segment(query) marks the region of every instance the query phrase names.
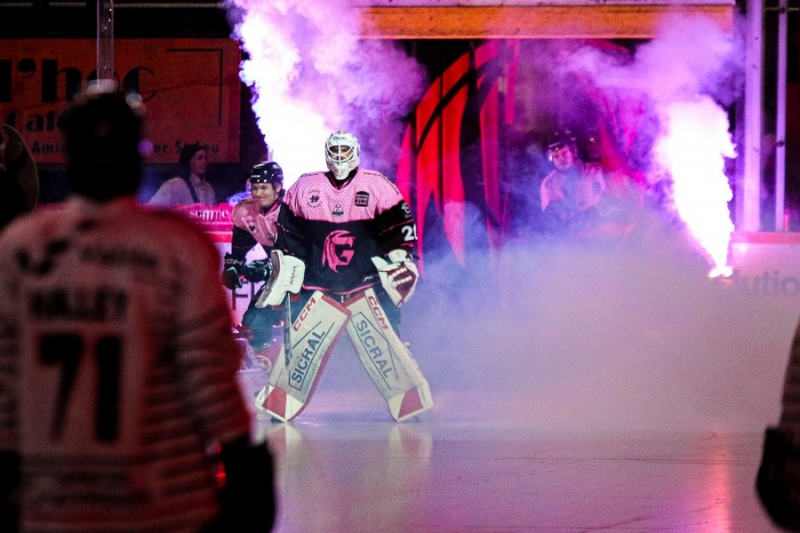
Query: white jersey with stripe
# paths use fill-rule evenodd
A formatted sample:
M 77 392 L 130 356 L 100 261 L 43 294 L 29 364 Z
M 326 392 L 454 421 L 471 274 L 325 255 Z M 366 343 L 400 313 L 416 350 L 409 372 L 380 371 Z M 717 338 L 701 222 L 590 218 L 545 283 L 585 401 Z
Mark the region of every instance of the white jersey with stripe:
M 102 533 L 195 532 L 218 513 L 216 484 L 206 454 L 215 441 L 226 442 L 249 432 L 250 420 L 235 379 L 241 356 L 231 336 L 229 312 L 218 280 L 219 254 L 200 230 L 177 214 L 142 210 L 129 197 L 102 205 L 73 197 L 61 209 L 39 213 L 15 221 L 0 238 L 0 448 L 20 453 L 22 469 L 22 531 Z

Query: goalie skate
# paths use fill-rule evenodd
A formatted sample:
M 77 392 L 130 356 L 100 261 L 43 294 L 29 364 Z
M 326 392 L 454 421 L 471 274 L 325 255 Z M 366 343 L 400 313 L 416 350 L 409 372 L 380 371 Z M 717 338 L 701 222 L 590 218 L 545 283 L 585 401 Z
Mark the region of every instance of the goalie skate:
M 373 289 L 367 289 L 364 293 L 348 301 L 345 306 L 351 312 L 351 318 L 347 326 L 348 333 L 363 365 L 387 403 L 392 417 L 399 422 L 415 416 L 430 409 L 433 405 L 429 385 L 407 347 L 400 339 L 388 321 Z
M 350 312 L 334 300 L 317 290 L 312 295 L 291 327 L 291 348 L 283 357 L 279 357 L 276 365 L 271 372 L 269 384 L 261 391 L 256 399 L 256 406 L 267 411 L 274 418 L 286 422 L 298 415 L 310 399 L 333 346 L 341 333 L 350 316 Z

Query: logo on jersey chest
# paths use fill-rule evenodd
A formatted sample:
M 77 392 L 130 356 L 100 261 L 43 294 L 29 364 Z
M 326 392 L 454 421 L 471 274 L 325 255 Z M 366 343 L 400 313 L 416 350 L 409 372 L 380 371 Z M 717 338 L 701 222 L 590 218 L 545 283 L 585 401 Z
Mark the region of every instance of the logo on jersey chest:
M 319 190 L 313 190 L 309 192 L 308 201 L 308 206 L 315 207 L 319 205 L 321 197 L 321 194 Z
M 364 191 L 360 191 L 355 194 L 354 206 L 365 207 L 369 205 L 370 194 Z
M 332 211 L 332 215 L 336 217 L 339 217 L 344 215 L 344 211 L 342 206 L 340 204 L 336 204 L 333 209 Z
M 354 255 L 354 236 L 345 230 L 337 230 L 330 233 L 324 241 L 322 263 L 330 267 L 334 272 L 338 272 L 339 267 L 348 265 L 351 261 Z
M 70 248 L 70 242 L 66 240 L 54 240 L 47 243 L 44 248 L 44 253 L 42 258 L 38 260 L 32 258 L 30 252 L 24 249 L 17 251 L 16 256 L 17 263 L 25 273 L 41 277 L 46 275 L 56 266 L 56 262 L 60 256 Z

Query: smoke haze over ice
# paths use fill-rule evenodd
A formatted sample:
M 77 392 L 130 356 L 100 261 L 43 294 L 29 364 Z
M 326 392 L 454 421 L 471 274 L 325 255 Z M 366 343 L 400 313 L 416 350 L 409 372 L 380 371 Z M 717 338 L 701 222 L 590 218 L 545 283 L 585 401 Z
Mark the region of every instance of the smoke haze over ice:
M 430 383 L 436 405 L 424 418 L 437 421 L 491 421 L 546 427 L 760 428 L 777 420 L 783 377 L 797 317 L 797 302 L 786 297 L 747 294 L 733 284 L 707 279 L 708 265 L 686 239 L 682 229 L 647 223 L 627 243 L 594 245 L 533 241 L 530 245 L 506 249 L 500 257 L 473 250 L 465 266 L 443 259 L 425 258 L 425 275 L 414 298 L 404 309 L 402 334 Z M 381 41 L 357 42 L 357 24 L 335 5 L 306 1 L 267 3 L 251 0 L 227 0 L 241 23 L 236 28 L 250 57 L 243 66 L 241 77 L 259 93 L 253 103 L 264 137 L 291 180 L 301 172 L 324 169 L 322 142 L 334 128 L 352 129 L 363 141 L 365 165 L 394 167 L 392 144 L 400 135 L 380 133 L 387 123 L 391 132 L 424 86 L 421 70 L 400 51 Z M 572 56 L 572 67 L 589 73 L 598 86 L 624 94 L 645 95 L 664 125 L 673 110 L 700 105 L 716 118 L 735 93 L 736 44 L 700 18 L 666 26 L 663 36 L 639 47 L 633 62 L 620 63 L 589 49 Z M 353 373 L 361 374 L 359 385 L 370 386 L 356 357 L 338 351 L 322 377 L 321 386 L 353 387 Z M 732 156 L 728 132 L 717 125 L 706 137 L 718 162 Z M 708 201 L 727 203 L 724 190 Z
M 509 251 L 498 265 L 458 273 L 460 280 L 454 287 L 452 265 L 429 265 L 427 278 L 404 315 L 404 332 L 436 395 L 455 390 L 460 398 L 430 417 L 474 419 L 554 427 L 651 427 L 758 428 L 777 420 L 784 372 L 797 318 L 796 303 L 785 297 L 745 294 L 738 286 L 706 278 L 704 261 L 688 252 L 685 243 L 638 242 L 609 248 L 549 243 Z

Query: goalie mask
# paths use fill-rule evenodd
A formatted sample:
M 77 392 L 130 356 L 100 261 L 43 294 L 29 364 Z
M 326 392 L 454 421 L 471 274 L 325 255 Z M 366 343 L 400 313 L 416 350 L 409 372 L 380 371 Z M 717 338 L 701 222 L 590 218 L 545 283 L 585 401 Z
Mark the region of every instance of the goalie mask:
M 343 180 L 347 178 L 351 171 L 357 168 L 360 162 L 360 146 L 356 137 L 352 134 L 340 130 L 330 135 L 326 142 L 326 163 L 328 168 L 337 180 Z

